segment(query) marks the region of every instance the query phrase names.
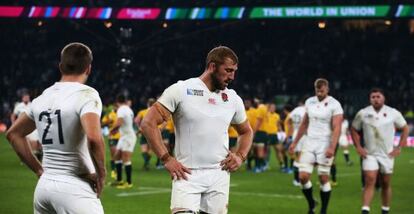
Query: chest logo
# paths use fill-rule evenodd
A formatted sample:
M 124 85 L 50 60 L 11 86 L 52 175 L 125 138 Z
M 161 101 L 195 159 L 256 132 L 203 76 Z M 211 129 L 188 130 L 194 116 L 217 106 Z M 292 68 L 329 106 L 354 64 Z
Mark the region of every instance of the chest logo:
M 209 105 L 210 104 L 216 105 L 216 102 L 214 98 L 209 98 L 208 101 Z
M 187 89 L 187 95 L 196 96 L 203 96 L 203 90 L 191 89 Z
M 228 95 L 226 93 L 222 93 L 221 95 L 223 102 L 228 102 Z
M 387 117 L 387 114 L 385 113 L 382 115 L 385 117 Z

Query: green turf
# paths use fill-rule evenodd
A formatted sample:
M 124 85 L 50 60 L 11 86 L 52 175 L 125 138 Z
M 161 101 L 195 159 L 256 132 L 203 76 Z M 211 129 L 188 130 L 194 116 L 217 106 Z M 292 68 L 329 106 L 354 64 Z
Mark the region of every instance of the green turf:
M 306 213 L 306 203 L 299 188 L 292 185 L 292 176 L 278 172 L 276 161 L 272 159 L 271 170 L 261 174 L 254 174 L 243 169 L 239 172 L 232 174 L 231 181 L 232 186 L 230 196 L 229 213 L 243 214 L 258 213 Z M 142 171 L 142 160 L 137 146 L 137 151 L 133 158 L 133 164 L 134 168 L 133 177 L 134 188 L 130 190 L 120 190 L 107 186 L 104 191 L 102 202 L 106 213 L 114 213 L 118 214 L 127 213 L 169 213 L 170 190 L 171 184 L 168 174 L 164 171 L 153 168 L 149 171 Z M 32 213 L 32 204 L 33 194 L 37 179 L 35 175 L 29 171 L 27 167 L 22 165 L 10 146 L 5 139 L 4 135 L 0 133 L 0 213 Z M 360 206 L 361 190 L 358 159 L 354 151 L 352 151 L 351 158 L 355 164 L 351 167 L 345 166 L 343 158 L 340 152 L 337 157 L 339 186 L 334 187 L 328 213 L 359 213 Z M 401 156 L 396 160 L 395 173 L 393 177 L 393 190 L 392 213 L 414 213 L 414 149 L 404 148 Z M 378 191 L 371 207 L 373 213 L 380 213 L 380 201 Z M 313 179 L 315 197 L 319 198 L 319 189 Z M 126 193 L 133 195 L 120 197 Z M 154 158 L 152 166 L 155 162 Z

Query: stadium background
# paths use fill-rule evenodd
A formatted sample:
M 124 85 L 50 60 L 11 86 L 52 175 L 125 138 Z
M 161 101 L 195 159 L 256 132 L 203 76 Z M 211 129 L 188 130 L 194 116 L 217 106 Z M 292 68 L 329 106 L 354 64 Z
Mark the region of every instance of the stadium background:
M 324 77 L 331 81 L 331 93 L 342 102 L 347 117 L 352 118 L 358 109 L 368 104 L 367 91 L 376 85 L 386 90 L 388 104 L 399 109 L 410 123 L 412 133 L 413 128 L 414 63 L 413 59 L 414 33 L 413 11 L 414 1 L 376 1 L 374 6 L 371 1 L 209 1 L 172 0 L 156 1 L 135 1 L 2 1 L 0 9 L 0 43 L 2 48 L 0 59 L 2 63 L 0 85 L 0 123 L 9 126 L 10 113 L 23 92 L 28 91 L 34 98 L 60 77 L 57 68 L 61 48 L 69 42 L 79 41 L 89 45 L 94 53 L 93 72 L 88 83 L 99 91 L 105 105 L 112 104 L 117 93 L 124 93 L 132 99 L 133 110 L 144 109 L 147 98 L 158 96 L 165 87 L 179 80 L 199 75 L 203 70 L 206 53 L 214 46 L 226 45 L 234 49 L 241 59 L 236 79 L 231 86 L 243 97 L 255 97 L 276 102 L 280 108 L 287 103 L 295 104 L 301 97 L 313 94 L 312 84 L 316 77 Z M 301 196 L 299 191 L 291 185 L 291 177 L 277 172 L 276 161 L 272 159 L 272 170 L 257 176 L 244 170 L 233 175 L 232 180 L 238 193 L 231 195 L 230 209 L 231 213 L 289 212 L 298 213 L 305 209 L 305 202 L 294 198 Z M 134 175 L 137 186 L 131 197 L 122 197 L 122 191 L 106 188 L 103 200 L 104 207 L 110 213 L 133 213 L 139 211 L 151 213 L 168 213 L 169 179 L 165 172 L 153 170 L 144 173 L 138 169 Z M 31 199 L 36 179 L 19 162 L 1 134 L 1 161 L 0 190 L 5 193 L 0 198 L 0 213 L 26 213 L 31 211 Z M 348 168 L 339 164 L 345 176 L 339 180 L 340 185 L 333 197 L 330 209 L 332 213 L 349 213 L 347 208 L 357 212 L 360 204 L 359 166 Z M 397 162 L 397 170 L 394 181 L 394 198 L 392 207 L 399 213 L 410 213 L 413 207 L 410 192 L 414 187 L 409 179 L 413 174 L 408 170 L 414 162 L 412 149 L 405 147 L 402 157 Z M 347 7 L 359 9 L 360 13 L 355 15 L 340 12 Z M 338 9 L 338 15 L 327 15 L 327 7 Z M 286 8 L 298 8 L 296 15 L 287 15 Z M 138 148 L 134 164 L 141 166 Z M 354 162 L 358 162 L 356 154 L 352 153 Z M 265 188 L 262 183 L 270 184 Z

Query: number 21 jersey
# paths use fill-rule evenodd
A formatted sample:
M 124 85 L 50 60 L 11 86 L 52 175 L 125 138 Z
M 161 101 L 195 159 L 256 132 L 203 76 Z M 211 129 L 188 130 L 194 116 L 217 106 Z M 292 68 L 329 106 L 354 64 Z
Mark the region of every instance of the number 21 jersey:
M 40 96 L 33 100 L 32 104 L 27 113 L 27 114 L 35 123 L 43 149 L 44 156 L 43 161 L 44 175 L 55 178 L 65 178 L 72 177 L 76 178 L 85 174 L 95 173 L 95 168 L 90 155 L 88 148 L 86 136 L 82 127 L 80 118 L 87 113 L 94 113 L 100 116 L 102 109 L 102 104 L 98 92 L 94 89 L 88 86 L 78 83 L 72 82 L 58 82 L 45 90 Z

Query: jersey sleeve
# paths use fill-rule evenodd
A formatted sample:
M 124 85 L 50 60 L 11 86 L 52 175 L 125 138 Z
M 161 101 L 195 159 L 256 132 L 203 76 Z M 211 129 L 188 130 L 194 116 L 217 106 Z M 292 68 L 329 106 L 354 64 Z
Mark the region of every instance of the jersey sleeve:
M 240 124 L 247 120 L 247 116 L 245 110 L 245 108 L 242 100 L 238 95 L 236 101 L 235 105 L 236 109 L 236 110 L 231 122 L 233 124 Z
M 334 104 L 333 112 L 333 116 L 343 114 L 343 110 L 341 104 L 337 101 L 335 101 Z
M 158 100 L 159 104 L 160 103 L 171 112 L 175 112 L 182 98 L 181 93 L 181 88 L 179 82 L 172 85 L 166 89 L 164 91 L 160 98 Z
M 87 113 L 93 113 L 97 114 L 100 118 L 102 111 L 102 103 L 98 93 L 96 91 L 86 90 L 82 92 L 83 94 L 81 95 L 82 97 L 79 104 L 79 110 L 78 110 L 80 117 Z
M 362 118 L 363 112 L 362 110 L 358 112 L 355 117 L 353 121 L 352 122 L 352 127 L 357 130 L 360 131 L 362 128 Z
M 13 114 L 14 114 L 18 116 L 19 114 L 19 108 L 20 104 L 19 104 L 15 105 L 15 106 L 13 110 Z
M 403 116 L 402 115 L 399 111 L 395 110 L 395 116 L 396 114 L 394 121 L 395 126 L 398 128 L 403 128 L 407 123 Z

